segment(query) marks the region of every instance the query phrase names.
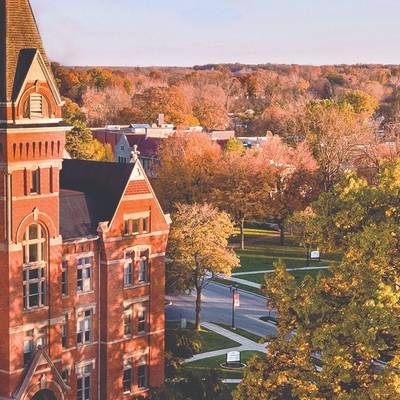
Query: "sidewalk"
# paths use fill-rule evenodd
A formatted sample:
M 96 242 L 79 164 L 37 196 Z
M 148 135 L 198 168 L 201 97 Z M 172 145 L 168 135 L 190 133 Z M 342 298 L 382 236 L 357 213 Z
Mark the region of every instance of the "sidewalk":
M 264 270 L 262 271 L 253 271 L 233 273 L 231 276 L 222 275 L 218 274 L 218 277 L 222 279 L 229 280 L 233 282 L 258 289 L 261 289 L 261 284 L 257 283 L 244 279 L 238 278 L 238 276 L 254 275 L 259 274 L 274 273 L 276 270 Z M 295 271 L 307 271 L 316 270 L 329 269 L 329 266 L 320 266 L 318 267 L 309 267 L 295 268 L 291 268 L 287 269 L 288 272 Z
M 232 273 L 232 276 L 237 276 L 248 275 L 259 274 L 272 273 L 276 271 L 274 270 L 263 270 L 261 271 L 252 271 L 242 272 Z M 312 270 L 327 269 L 331 268 L 328 266 L 317 266 L 313 267 L 307 267 L 295 268 L 291 268 L 287 269 L 288 272 L 295 271 L 303 271 Z
M 218 356 L 225 355 L 229 352 L 234 351 L 253 351 L 258 352 L 265 353 L 267 349 L 267 345 L 258 343 L 251 340 L 221 327 L 215 324 L 208 322 L 203 322 L 201 326 L 220 335 L 230 339 L 240 344 L 240 346 L 235 347 L 227 349 L 218 350 L 204 353 L 198 354 L 189 359 L 188 359 L 183 362 L 188 363 L 204 359 Z

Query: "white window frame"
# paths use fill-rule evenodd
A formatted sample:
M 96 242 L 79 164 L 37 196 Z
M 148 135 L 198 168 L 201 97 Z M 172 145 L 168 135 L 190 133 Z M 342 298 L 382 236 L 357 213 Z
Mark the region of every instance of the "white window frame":
M 139 390 L 141 391 L 149 389 L 149 369 L 148 356 L 146 355 L 147 356 L 142 356 L 139 360 L 137 364 L 137 385 Z M 144 377 L 145 383 L 144 385 L 140 385 L 140 377 L 139 371 L 141 367 L 145 367 L 145 372 Z
M 135 253 L 136 252 L 127 250 L 125 253 L 124 275 L 123 280 L 124 278 L 124 287 L 130 287 L 133 285 L 134 281 L 134 273 L 135 257 Z
M 92 382 L 92 371 L 93 367 L 91 363 L 85 365 L 80 368 L 77 374 L 77 400 L 90 400 L 91 398 Z M 79 381 L 81 384 L 81 388 L 79 388 Z
M 135 305 L 136 311 L 136 320 L 137 334 L 139 335 L 143 335 L 148 333 L 149 329 L 149 320 L 148 303 L 140 303 Z M 144 329 L 141 329 L 141 326 L 144 326 Z
M 138 275 L 138 280 L 139 284 L 148 283 L 149 279 L 149 258 L 150 253 L 149 250 L 139 251 L 140 258 L 139 256 Z
M 24 309 L 27 310 L 44 307 L 46 304 L 46 281 L 47 265 L 46 261 L 47 257 L 47 235 L 45 229 L 39 224 L 35 223 L 27 226 L 22 243 L 23 249 L 23 291 Z M 37 292 L 32 295 L 33 287 L 37 286 Z M 36 272 L 36 278 L 31 278 L 32 272 Z M 32 227 L 37 231 L 34 235 L 31 229 Z M 36 301 L 31 301 L 32 297 L 36 299 Z M 32 254 L 37 255 L 32 259 Z M 35 247 L 34 254 L 32 252 Z
M 93 309 L 85 309 L 87 310 L 82 310 L 78 312 L 77 323 L 77 332 L 76 341 L 78 347 L 86 345 L 92 343 L 93 337 Z
M 77 293 L 84 293 L 91 292 L 93 287 L 92 277 L 93 277 L 93 256 L 89 256 L 85 257 L 81 257 L 77 259 Z M 79 279 L 79 272 L 82 275 Z
M 131 359 L 125 359 L 123 365 L 123 392 L 124 394 L 128 394 L 132 393 L 133 377 L 133 360 Z M 127 382 L 129 386 L 129 390 L 124 388 Z M 126 378 L 126 373 L 129 373 L 129 382 Z

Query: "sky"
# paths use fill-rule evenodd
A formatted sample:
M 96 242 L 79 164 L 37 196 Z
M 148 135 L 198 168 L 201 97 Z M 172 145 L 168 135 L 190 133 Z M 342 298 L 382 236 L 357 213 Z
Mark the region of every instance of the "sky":
M 400 0 L 66 0 L 31 0 L 48 55 L 53 60 L 65 65 L 134 66 L 189 66 L 213 63 L 235 63 L 260 64 L 264 63 L 307 64 L 376 63 L 393 64 L 400 63 Z

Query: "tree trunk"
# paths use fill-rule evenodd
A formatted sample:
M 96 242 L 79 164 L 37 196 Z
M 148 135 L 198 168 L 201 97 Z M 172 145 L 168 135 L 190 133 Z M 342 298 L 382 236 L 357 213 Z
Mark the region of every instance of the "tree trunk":
M 309 267 L 310 265 L 310 246 L 308 243 L 306 246 L 306 266 Z
M 196 287 L 196 308 L 195 313 L 196 311 L 195 322 L 195 327 L 196 331 L 200 331 L 201 329 L 201 325 L 200 327 L 201 321 L 201 300 L 202 288 L 200 287 Z
M 245 242 L 244 225 L 245 221 L 246 220 L 242 219 L 240 224 L 240 228 L 241 244 L 241 249 L 244 250 L 245 248 Z
M 284 246 L 285 242 L 285 227 L 284 220 L 282 220 L 277 224 L 279 225 L 280 237 L 280 245 L 283 246 Z

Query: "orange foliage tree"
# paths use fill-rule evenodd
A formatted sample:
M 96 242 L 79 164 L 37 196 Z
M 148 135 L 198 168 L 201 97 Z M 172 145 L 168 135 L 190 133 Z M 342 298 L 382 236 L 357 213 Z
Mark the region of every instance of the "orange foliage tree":
M 199 203 L 204 203 L 208 200 L 213 189 L 214 173 L 218 169 L 220 164 L 221 150 L 219 146 L 211 141 L 206 134 L 200 133 L 190 133 L 190 134 L 178 132 L 164 141 L 158 151 L 158 155 L 160 162 L 154 183 L 157 194 L 165 209 L 170 211 L 174 210 L 178 203 L 188 204 Z

